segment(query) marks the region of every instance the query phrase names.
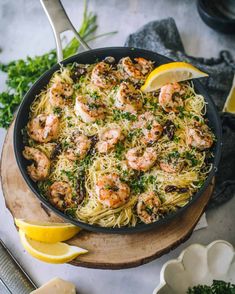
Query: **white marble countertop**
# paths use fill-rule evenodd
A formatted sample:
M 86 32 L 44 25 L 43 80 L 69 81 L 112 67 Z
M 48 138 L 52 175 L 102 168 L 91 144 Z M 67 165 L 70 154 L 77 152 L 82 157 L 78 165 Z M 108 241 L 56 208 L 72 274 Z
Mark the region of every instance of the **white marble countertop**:
M 162 265 L 169 259 L 177 257 L 181 251 L 191 243 L 198 243 L 207 244 L 217 239 L 223 239 L 235 244 L 235 197 L 223 206 L 207 212 L 208 227 L 193 233 L 189 240 L 170 253 L 148 264 L 136 268 L 116 271 L 106 270 L 96 270 L 76 267 L 69 265 L 51 265 L 43 263 L 29 256 L 23 249 L 19 241 L 18 235 L 14 226 L 12 217 L 5 207 L 4 198 L 0 194 L 0 236 L 38 286 L 56 276 L 75 282 L 80 294 L 110 294 L 133 294 L 151 293 L 159 281 L 159 275 Z M 200 19 L 196 9 L 196 1 L 186 0 L 182 1 L 168 0 L 144 0 L 111 0 L 107 1 L 97 0 L 91 0 L 89 6 L 91 10 L 97 13 L 99 26 L 98 33 L 118 30 L 118 34 L 100 39 L 91 44 L 92 48 L 118 45 L 122 45 L 128 35 L 150 20 L 160 19 L 171 16 L 175 18 L 178 27 L 186 50 L 191 55 L 208 57 L 217 56 L 219 51 L 223 49 L 229 49 L 235 56 L 235 37 L 218 34 L 207 27 Z M 19 58 L 23 58 L 27 55 L 38 55 L 54 47 L 54 41 L 51 29 L 39 2 L 34 0 L 0 0 L 0 46 L 3 50 L 0 54 L 0 60 L 5 62 Z M 80 24 L 83 7 L 83 1 L 67 0 L 63 2 L 72 21 L 77 28 Z M 0 129 L 0 147 L 2 147 L 5 134 L 5 130 Z M 4 76 L 0 75 L 0 90 L 4 89 Z

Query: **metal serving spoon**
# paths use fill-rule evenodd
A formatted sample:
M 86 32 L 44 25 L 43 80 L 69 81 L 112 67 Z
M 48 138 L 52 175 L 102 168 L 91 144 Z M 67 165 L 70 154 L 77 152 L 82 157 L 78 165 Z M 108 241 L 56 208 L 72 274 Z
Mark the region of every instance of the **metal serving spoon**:
M 57 57 L 58 62 L 62 61 L 63 59 L 63 53 L 61 39 L 61 33 L 65 32 L 66 31 L 72 31 L 77 39 L 86 51 L 91 49 L 78 33 L 69 19 L 62 4 L 60 0 L 40 0 L 43 7 L 53 30 L 54 35 L 56 43 Z

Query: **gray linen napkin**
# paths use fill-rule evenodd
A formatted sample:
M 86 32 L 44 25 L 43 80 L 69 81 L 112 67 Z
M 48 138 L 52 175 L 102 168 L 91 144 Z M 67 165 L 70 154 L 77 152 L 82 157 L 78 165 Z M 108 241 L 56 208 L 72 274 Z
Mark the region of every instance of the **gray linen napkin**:
M 173 18 L 169 18 L 158 21 L 152 21 L 142 27 L 136 32 L 130 35 L 126 41 L 125 46 L 141 48 L 150 50 L 166 56 L 174 60 L 186 61 L 194 65 L 203 71 L 207 72 L 209 75 L 209 79 L 201 79 L 201 81 L 207 89 L 214 101 L 219 111 L 222 111 L 226 99 L 229 93 L 232 83 L 235 70 L 235 64 L 231 55 L 228 51 L 221 51 L 218 58 L 209 58 L 211 59 L 193 57 L 186 54 L 177 28 Z M 220 113 L 223 131 L 223 141 L 222 156 L 219 168 L 216 177 L 216 184 L 214 192 L 208 207 L 213 207 L 229 200 L 235 193 L 235 115 L 228 113 Z

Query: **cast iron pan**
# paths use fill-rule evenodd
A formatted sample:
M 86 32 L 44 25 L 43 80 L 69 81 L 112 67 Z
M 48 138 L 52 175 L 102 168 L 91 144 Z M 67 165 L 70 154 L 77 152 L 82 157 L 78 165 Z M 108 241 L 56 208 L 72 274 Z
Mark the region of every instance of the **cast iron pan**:
M 194 82 L 196 92 L 204 96 L 207 103 L 207 113 L 206 115 L 209 121 L 209 125 L 212 129 L 216 137 L 216 141 L 213 147 L 214 158 L 212 160 L 213 167 L 204 184 L 200 189 L 184 207 L 180 208 L 175 212 L 167 215 L 163 218 L 151 224 L 139 224 L 134 227 L 106 228 L 95 225 L 91 225 L 72 218 L 68 216 L 49 203 L 40 193 L 36 183 L 28 176 L 26 168 L 30 163 L 23 157 L 22 152 L 24 148 L 23 137 L 21 131 L 27 125 L 29 118 L 30 106 L 35 98 L 47 85 L 54 72 L 60 69 L 60 64 L 65 65 L 75 62 L 86 64 L 91 64 L 103 59 L 108 56 L 113 56 L 118 61 L 123 57 L 128 56 L 132 58 L 141 57 L 154 61 L 156 66 L 173 61 L 168 58 L 153 52 L 141 49 L 122 47 L 110 47 L 91 50 L 73 56 L 57 64 L 43 74 L 31 88 L 25 96 L 20 106 L 16 117 L 14 131 L 14 149 L 17 163 L 22 174 L 27 184 L 36 196 L 44 205 L 67 221 L 85 229 L 96 232 L 111 233 L 129 233 L 145 231 L 166 223 L 173 218 L 177 217 L 183 213 L 186 209 L 201 197 L 208 186 L 211 182 L 214 175 L 217 169 L 220 157 L 221 149 L 221 126 L 219 117 L 215 106 L 205 89 L 197 79 Z

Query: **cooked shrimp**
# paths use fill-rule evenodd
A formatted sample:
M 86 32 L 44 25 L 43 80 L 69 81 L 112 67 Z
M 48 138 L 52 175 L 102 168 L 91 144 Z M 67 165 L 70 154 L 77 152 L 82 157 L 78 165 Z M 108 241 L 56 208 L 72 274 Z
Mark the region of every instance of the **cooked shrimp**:
M 49 174 L 50 170 L 50 161 L 46 155 L 41 151 L 35 148 L 26 146 L 24 149 L 23 154 L 24 157 L 28 160 L 32 160 L 33 162 L 34 163 L 27 167 L 27 170 L 29 174 L 33 181 L 45 180 Z
M 111 66 L 107 63 L 102 61 L 95 65 L 95 66 L 92 71 L 91 76 L 91 82 L 95 85 L 101 88 L 109 88 L 113 86 L 117 83 L 117 78 Z
M 52 106 L 58 108 L 63 108 L 65 104 L 67 98 L 71 97 L 73 93 L 73 89 L 72 85 L 63 81 L 58 81 L 54 83 L 49 90 L 49 101 Z
M 212 134 L 208 126 L 204 124 L 204 125 L 195 124 L 194 126 L 190 126 L 186 128 L 186 140 L 187 144 L 200 150 L 204 150 L 210 148 L 213 144 L 213 139 Z
M 139 120 L 132 125 L 134 126 L 132 127 L 141 129 L 144 136 L 142 139 L 143 143 L 147 144 L 151 144 L 157 141 L 158 141 L 161 136 L 163 131 L 163 127 L 157 121 L 155 116 L 150 112 L 146 112 L 143 114 L 139 115 L 138 119 Z
M 96 185 L 96 192 L 98 196 L 98 200 L 104 205 L 111 208 L 115 208 L 119 207 L 124 204 L 125 204 L 129 197 L 130 193 L 130 189 L 128 185 L 122 182 L 121 181 L 118 175 L 114 173 L 111 174 L 102 176 L 97 182 Z
M 73 160 L 82 159 L 84 158 L 89 150 L 91 145 L 91 141 L 88 137 L 83 134 L 74 134 L 72 138 L 70 146 L 69 146 L 65 152 L 65 156 L 69 159 L 73 161 Z
M 97 148 L 100 153 L 106 153 L 110 150 L 113 149 L 118 142 L 124 139 L 124 137 L 122 134 L 121 128 L 119 127 L 114 127 L 112 128 L 108 128 L 102 132 L 100 136 L 100 140 L 97 144 Z
M 182 171 L 183 167 L 184 167 L 185 163 L 183 159 L 179 157 L 176 157 L 168 155 L 160 160 L 159 164 L 161 169 L 166 172 L 169 173 L 176 173 Z
M 80 96 L 82 95 L 76 97 L 75 108 L 74 107 L 76 115 L 81 117 L 84 122 L 88 123 L 93 122 L 97 120 L 102 119 L 105 117 L 105 108 L 104 104 L 99 101 L 95 100 L 95 101 L 89 96 L 88 95 L 84 96 Z
M 67 208 L 76 207 L 76 200 L 72 199 L 74 198 L 73 195 L 71 186 L 67 182 L 63 181 L 55 181 L 49 188 L 49 195 L 48 197 L 50 202 L 60 210 L 63 211 Z
M 162 134 L 163 130 L 162 126 L 157 121 L 153 121 L 151 125 L 149 124 L 148 128 L 144 128 L 142 131 L 144 135 L 143 141 L 148 144 L 152 144 L 157 141 L 158 141 Z
M 147 224 L 154 222 L 158 219 L 158 215 L 159 207 L 161 206 L 161 202 L 158 196 L 153 192 L 145 192 L 147 193 L 140 194 L 138 198 L 137 209 L 137 213 L 141 221 Z
M 140 68 L 142 74 L 145 76 L 153 70 L 153 62 L 145 59 L 146 58 L 139 57 L 134 59 L 137 63 L 137 65 L 136 66 Z
M 133 82 L 137 82 L 145 77 L 153 68 L 153 63 L 143 58 L 136 58 L 133 60 L 137 63 L 134 63 L 130 58 L 130 57 L 124 57 L 119 61 L 119 65 L 118 66 L 123 75 L 124 78 L 126 79 L 130 78 Z
M 116 94 L 115 100 L 115 104 L 114 105 L 119 109 L 129 112 L 135 112 L 140 109 L 141 109 L 142 105 L 141 96 L 139 92 L 134 88 L 134 86 L 129 83 L 125 82 L 122 82 L 120 85 Z
M 183 107 L 184 104 L 182 98 L 180 97 L 184 92 L 179 83 L 171 83 L 162 87 L 160 91 L 159 98 L 159 103 L 166 112 L 172 112 L 172 111 L 176 113 L 179 112 L 179 108 L 182 107 Z
M 41 143 L 46 143 L 53 140 L 57 138 L 58 133 L 59 129 L 59 120 L 57 116 L 51 114 L 51 115 L 40 114 L 29 122 L 27 127 L 28 133 L 29 136 L 34 140 Z
M 147 147 L 146 149 L 138 148 L 140 147 L 136 147 L 129 150 L 128 151 L 126 155 L 126 158 L 130 167 L 135 170 L 146 171 L 150 169 L 155 163 L 157 159 L 157 155 L 155 150 L 151 147 Z

